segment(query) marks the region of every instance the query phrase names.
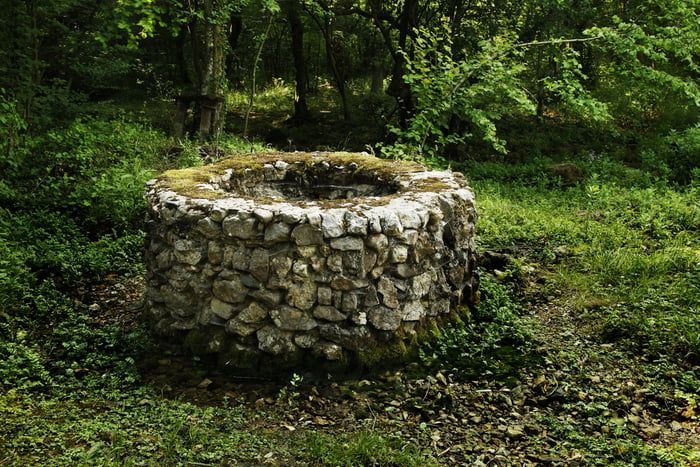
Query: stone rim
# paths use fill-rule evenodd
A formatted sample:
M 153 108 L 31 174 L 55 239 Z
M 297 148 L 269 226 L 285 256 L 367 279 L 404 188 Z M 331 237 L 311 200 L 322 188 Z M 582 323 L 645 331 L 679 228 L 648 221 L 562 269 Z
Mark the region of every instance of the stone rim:
M 362 166 L 362 157 L 371 158 L 374 163 L 379 161 L 395 179 L 391 181 L 399 186 L 395 193 L 383 196 L 361 197 L 350 200 L 317 201 L 309 200 L 280 201 L 223 193 L 215 185 L 224 182 L 234 177 L 234 169 L 228 168 L 221 169 L 196 185 L 200 195 L 218 193 L 215 198 L 182 194 L 168 185 L 167 179 L 159 178 L 147 181 L 149 202 L 152 207 L 162 206 L 166 209 L 198 210 L 204 213 L 210 212 L 221 221 L 229 215 L 237 213 L 249 214 L 264 223 L 279 219 L 284 212 L 285 217 L 299 216 L 298 224 L 318 225 L 322 211 L 331 219 L 338 212 L 334 209 L 349 210 L 368 220 L 369 228 L 375 233 L 383 232 L 383 225 L 389 225 L 389 231 L 399 234 L 406 228 L 424 228 L 439 198 L 453 193 L 466 201 L 473 203 L 474 196 L 461 173 L 449 171 L 430 171 L 418 164 L 384 160 L 364 154 L 357 158 L 359 170 Z M 336 153 L 266 153 L 258 156 L 264 161 L 263 170 L 269 165 L 281 162 L 286 164 L 299 163 L 293 159 L 305 154 L 313 163 L 334 162 L 333 157 Z M 324 232 L 324 238 L 333 238 L 343 235 Z M 254 169 L 245 169 L 238 176 L 250 174 Z M 177 213 L 172 213 L 171 221 L 179 219 Z M 418 226 L 413 213 L 417 214 L 420 220 Z M 394 218 L 400 212 L 402 219 Z M 217 197 L 220 192 L 224 197 Z M 408 221 L 405 226 L 402 221 Z M 377 221 L 382 228 L 377 227 Z

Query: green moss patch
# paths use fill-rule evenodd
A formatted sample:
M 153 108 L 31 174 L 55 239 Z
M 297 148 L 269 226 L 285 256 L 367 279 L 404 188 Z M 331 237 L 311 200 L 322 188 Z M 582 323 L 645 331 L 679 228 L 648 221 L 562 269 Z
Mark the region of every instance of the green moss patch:
M 417 163 L 404 161 L 386 160 L 363 154 L 339 152 L 333 153 L 295 153 L 272 152 L 266 153 L 231 156 L 209 165 L 184 169 L 166 171 L 158 179 L 158 186 L 185 196 L 208 199 L 217 199 L 224 198 L 231 195 L 223 191 L 214 191 L 197 186 L 208 183 L 213 177 L 224 174 L 226 170 L 231 170 L 234 177 L 241 177 L 247 170 L 260 171 L 265 164 L 271 164 L 281 160 L 291 164 L 303 163 L 305 167 L 311 167 L 325 160 L 336 166 L 347 166 L 354 163 L 358 166 L 355 172 L 370 172 L 383 179 L 393 180 L 402 174 L 426 171 L 425 167 Z M 448 186 L 434 179 L 420 180 L 420 185 L 426 187 L 421 191 L 429 191 L 436 188 L 444 189 Z

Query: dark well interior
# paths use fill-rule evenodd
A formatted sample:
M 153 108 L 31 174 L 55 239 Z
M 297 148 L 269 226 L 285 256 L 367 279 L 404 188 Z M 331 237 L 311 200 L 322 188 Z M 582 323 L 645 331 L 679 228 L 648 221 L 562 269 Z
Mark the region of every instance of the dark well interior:
M 373 197 L 389 195 L 396 192 L 399 187 L 395 180 L 383 177 L 375 172 L 316 164 L 302 167 L 290 166 L 283 180 L 266 180 L 262 173 L 248 174 L 238 177 L 233 177 L 225 189 L 241 196 L 256 198 L 276 198 L 290 200 L 324 200 L 351 199 L 357 197 Z

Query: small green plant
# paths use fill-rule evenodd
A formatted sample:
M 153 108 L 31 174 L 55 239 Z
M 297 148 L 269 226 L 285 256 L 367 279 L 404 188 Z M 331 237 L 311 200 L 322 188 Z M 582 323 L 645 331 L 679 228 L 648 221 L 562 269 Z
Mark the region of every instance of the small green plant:
M 423 454 L 415 444 L 406 441 L 397 436 L 385 436 L 377 433 L 364 431 L 356 434 L 331 435 L 322 433 L 312 433 L 307 436 L 306 442 L 308 459 L 325 465 L 346 466 L 427 466 L 437 464 L 432 458 Z
M 480 285 L 481 302 L 475 309 L 472 316 L 467 318 L 465 322 L 454 323 L 442 330 L 430 341 L 420 349 L 420 358 L 427 365 L 440 367 L 457 373 L 467 378 L 483 375 L 486 371 L 499 376 L 507 376 L 517 367 L 525 363 L 531 334 L 525 321 L 520 315 L 520 306 L 515 300 L 510 287 L 484 275 Z

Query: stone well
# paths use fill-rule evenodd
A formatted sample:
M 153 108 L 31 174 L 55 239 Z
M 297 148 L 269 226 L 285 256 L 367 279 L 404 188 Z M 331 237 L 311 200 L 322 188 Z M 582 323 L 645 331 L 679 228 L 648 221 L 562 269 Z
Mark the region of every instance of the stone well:
M 373 363 L 406 350 L 427 325 L 445 319 L 459 304 L 471 301 L 475 290 L 473 231 L 475 219 L 474 198 L 461 173 L 430 171 L 415 163 L 382 160 L 363 154 L 331 153 L 273 153 L 228 158 L 209 166 L 167 172 L 149 183 L 146 258 L 147 272 L 147 314 L 158 333 L 182 339 L 191 352 L 218 354 L 222 364 L 238 368 L 273 368 L 329 361 L 343 364 L 353 361 Z

